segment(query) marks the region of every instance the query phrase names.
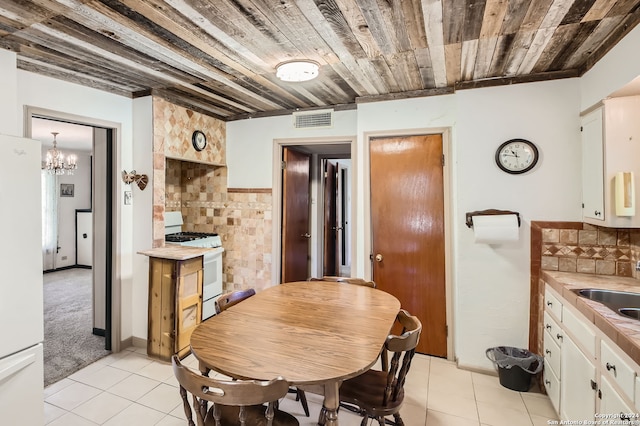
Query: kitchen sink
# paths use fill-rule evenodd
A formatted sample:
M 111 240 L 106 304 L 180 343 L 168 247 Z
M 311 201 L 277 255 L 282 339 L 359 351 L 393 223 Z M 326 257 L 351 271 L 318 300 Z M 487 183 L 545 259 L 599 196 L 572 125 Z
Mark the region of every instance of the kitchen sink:
M 574 290 L 578 295 L 586 298 L 595 301 L 605 304 L 612 304 L 621 307 L 640 308 L 640 293 L 635 293 L 601 289 L 581 289 L 577 290 Z
M 621 315 L 638 320 L 640 320 L 640 293 L 636 293 L 602 289 L 576 289 L 571 291 L 573 291 L 579 296 L 601 303 Z
M 618 311 L 620 314 L 637 320 L 640 320 L 640 308 L 620 308 Z

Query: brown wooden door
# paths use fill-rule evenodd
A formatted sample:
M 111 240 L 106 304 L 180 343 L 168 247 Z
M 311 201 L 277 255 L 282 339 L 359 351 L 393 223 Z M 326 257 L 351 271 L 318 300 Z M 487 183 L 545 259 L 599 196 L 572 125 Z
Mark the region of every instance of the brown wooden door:
M 309 181 L 310 155 L 298 152 L 290 148 L 284 148 L 283 157 L 285 164 L 282 182 L 283 189 L 282 194 L 283 203 L 282 210 L 282 246 L 281 269 L 281 282 L 301 281 L 309 278 L 309 243 L 310 239 L 309 228 Z
M 371 222 L 372 226 L 373 278 L 379 288 L 392 294 L 400 300 L 402 308 L 417 316 L 424 325 L 417 351 L 426 354 L 443 357 L 447 355 L 445 271 L 443 152 L 441 135 L 417 135 L 400 137 L 374 138 L 370 141 Z
M 330 161 L 325 159 L 324 178 L 324 238 L 323 275 L 328 276 L 334 276 L 339 275 L 339 269 L 337 263 L 337 237 L 338 225 L 336 216 L 337 180 L 337 167 Z

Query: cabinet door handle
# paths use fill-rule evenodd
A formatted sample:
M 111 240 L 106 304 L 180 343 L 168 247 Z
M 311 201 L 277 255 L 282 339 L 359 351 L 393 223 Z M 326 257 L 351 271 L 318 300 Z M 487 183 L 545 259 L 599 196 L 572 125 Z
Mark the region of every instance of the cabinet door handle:
M 545 354 L 551 355 L 551 351 L 547 349 L 545 350 Z
M 548 324 L 544 327 L 548 330 L 551 330 L 552 328 L 553 327 L 549 324 Z
M 563 340 L 563 336 L 562 335 L 558 333 L 556 336 L 557 339 L 562 340 Z
M 552 383 L 548 380 L 545 380 L 545 385 L 550 386 L 551 384 Z
M 600 216 L 601 214 L 601 212 L 596 210 L 595 212 L 594 210 L 594 214 L 597 216 Z
M 552 307 L 553 305 L 554 304 L 550 301 L 549 300 L 546 304 L 548 305 L 546 306 Z
M 615 376 L 616 371 L 616 369 L 615 365 L 609 364 L 607 361 L 606 365 L 606 369 L 609 371 L 613 370 Z
M 597 384 L 594 380 L 590 380 L 591 389 L 596 390 L 597 390 Z

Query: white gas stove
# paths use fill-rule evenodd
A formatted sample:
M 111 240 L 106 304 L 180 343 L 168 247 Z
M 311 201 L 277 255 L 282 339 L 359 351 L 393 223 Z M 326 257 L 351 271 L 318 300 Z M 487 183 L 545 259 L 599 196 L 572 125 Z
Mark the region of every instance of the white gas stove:
M 186 232 L 182 231 L 183 220 L 181 212 L 165 212 L 165 242 L 170 243 L 193 247 L 212 248 L 203 255 L 203 262 L 202 317 L 203 321 L 215 314 L 215 300 L 222 292 L 222 254 L 224 250 L 221 243 L 220 235 L 213 233 Z
M 222 247 L 220 235 L 213 233 L 189 232 L 182 231 L 183 221 L 181 212 L 165 212 L 165 242 L 174 243 L 187 246 L 209 248 Z

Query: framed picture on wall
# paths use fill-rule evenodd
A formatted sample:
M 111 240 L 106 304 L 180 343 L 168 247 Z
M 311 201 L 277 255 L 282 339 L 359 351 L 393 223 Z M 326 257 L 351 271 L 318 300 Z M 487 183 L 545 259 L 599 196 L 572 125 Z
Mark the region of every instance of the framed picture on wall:
M 63 197 L 74 197 L 74 184 L 67 184 L 61 183 L 60 186 L 60 196 Z

